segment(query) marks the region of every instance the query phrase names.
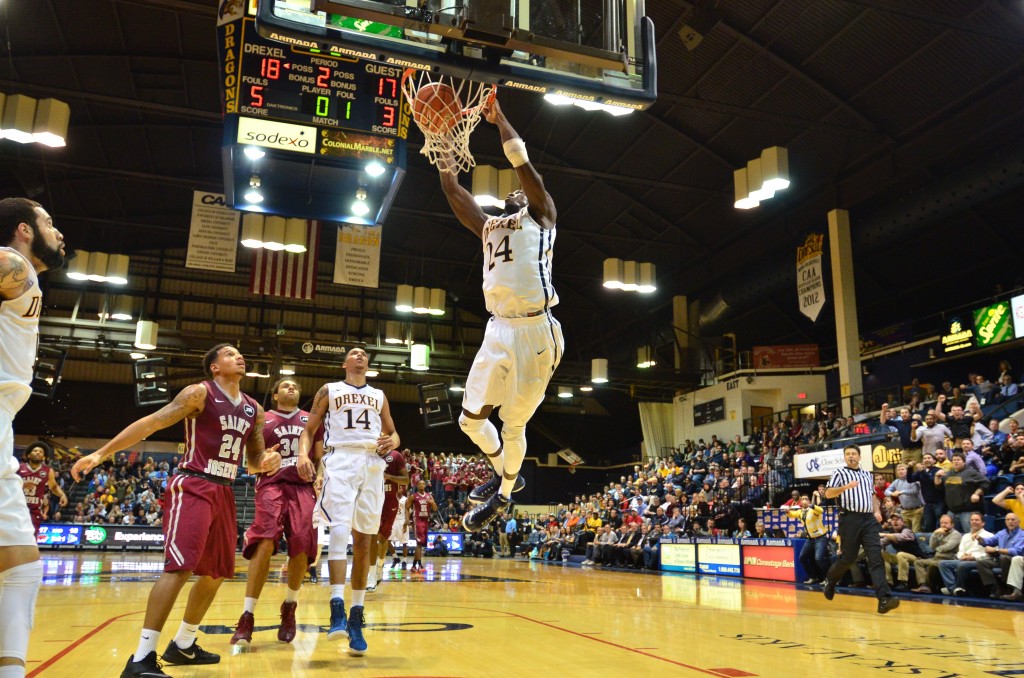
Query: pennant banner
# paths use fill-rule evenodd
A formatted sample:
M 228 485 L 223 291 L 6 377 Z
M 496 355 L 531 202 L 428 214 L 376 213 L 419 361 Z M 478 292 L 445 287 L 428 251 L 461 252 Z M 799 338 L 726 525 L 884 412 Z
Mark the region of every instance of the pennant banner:
M 377 288 L 379 283 L 382 227 L 344 224 L 338 227 L 335 265 L 333 282 L 339 284 Z
M 320 231 L 319 222 L 310 219 L 307 223 L 307 251 L 303 253 L 290 253 L 283 251 L 256 250 L 251 273 L 250 290 L 253 294 L 262 294 L 297 299 L 311 300 L 315 298 Z
M 804 245 L 797 248 L 797 273 L 798 301 L 800 312 L 812 320 L 816 320 L 826 301 L 822 266 L 823 234 L 809 234 L 806 239 Z

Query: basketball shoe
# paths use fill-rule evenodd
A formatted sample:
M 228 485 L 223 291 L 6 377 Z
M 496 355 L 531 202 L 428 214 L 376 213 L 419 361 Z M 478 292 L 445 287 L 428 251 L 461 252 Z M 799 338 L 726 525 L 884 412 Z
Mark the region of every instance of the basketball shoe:
M 239 619 L 236 629 L 230 641 L 230 645 L 237 645 L 243 648 L 248 648 L 252 641 L 252 636 L 254 625 L 254 617 L 253 613 L 247 612 L 243 612 Z
M 494 473 L 489 481 L 473 489 L 470 493 L 468 498 L 469 502 L 477 504 L 485 502 L 492 496 L 499 491 L 502 480 L 502 476 L 496 473 Z M 512 493 L 518 492 L 525 488 L 525 480 L 521 475 L 517 475 L 512 491 Z
M 333 598 L 330 602 L 330 626 L 328 632 L 328 639 L 333 640 L 346 633 L 348 628 L 348 621 L 345 610 L 344 601 L 340 598 Z
M 282 602 L 280 610 L 281 620 L 280 626 L 278 632 L 278 640 L 284 642 L 289 643 L 293 641 L 296 635 L 296 623 L 295 614 L 297 606 L 297 602 Z
M 511 501 L 495 491 L 485 503 L 479 504 L 465 514 L 462 521 L 464 528 L 469 532 L 477 532 L 481 530 L 500 514 L 506 511 Z
M 169 664 L 176 665 L 196 665 L 215 664 L 220 662 L 220 655 L 204 651 L 195 640 L 189 648 L 181 649 L 172 639 L 162 656 L 163 661 Z
M 152 651 L 144 658 L 138 662 L 133 661 L 133 656 L 129 656 L 128 662 L 121 674 L 121 678 L 172 678 L 163 672 L 161 663 L 158 661 L 156 651 Z
M 361 656 L 367 651 L 367 644 L 363 635 L 363 628 L 364 624 L 363 613 L 364 608 L 361 606 L 354 606 L 350 611 L 348 627 L 349 647 L 349 654 L 355 656 Z

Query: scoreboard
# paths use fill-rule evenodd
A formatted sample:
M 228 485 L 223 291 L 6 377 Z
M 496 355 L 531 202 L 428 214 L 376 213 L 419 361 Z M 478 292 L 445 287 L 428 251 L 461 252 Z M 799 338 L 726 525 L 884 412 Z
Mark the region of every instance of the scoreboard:
M 409 113 L 403 114 L 400 81 L 403 68 L 331 55 L 271 41 L 258 35 L 252 19 L 242 21 L 238 44 L 235 86 L 225 92 L 225 113 L 272 119 L 325 128 L 346 129 L 406 139 L 408 133 Z

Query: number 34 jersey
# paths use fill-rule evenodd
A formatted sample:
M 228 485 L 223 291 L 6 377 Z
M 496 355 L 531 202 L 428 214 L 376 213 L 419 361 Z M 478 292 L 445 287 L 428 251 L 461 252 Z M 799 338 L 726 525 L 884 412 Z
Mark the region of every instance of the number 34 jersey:
M 380 414 L 385 401 L 384 392 L 367 384 L 360 387 L 342 381 L 328 384 L 328 409 L 325 421 L 325 447 L 365 447 L 369 449 L 375 448 L 377 439 L 381 436 L 382 424 Z
M 300 484 L 309 484 L 313 481 L 305 481 L 299 476 L 296 465 L 298 459 L 299 439 L 308 421 L 308 412 L 300 409 L 296 409 L 289 413 L 273 410 L 266 412 L 263 433 L 265 449 L 269 450 L 275 445 L 279 446 L 278 451 L 282 458 L 281 469 L 271 477 L 264 474 L 257 475 L 256 486 L 281 482 Z M 323 426 L 313 437 L 313 443 L 323 439 Z
M 551 280 L 552 265 L 552 252 L 556 234 L 555 228 L 543 229 L 529 214 L 527 207 L 515 214 L 487 219 L 483 227 L 483 289 L 487 309 L 492 315 L 507 318 L 525 317 L 542 313 L 559 302 Z

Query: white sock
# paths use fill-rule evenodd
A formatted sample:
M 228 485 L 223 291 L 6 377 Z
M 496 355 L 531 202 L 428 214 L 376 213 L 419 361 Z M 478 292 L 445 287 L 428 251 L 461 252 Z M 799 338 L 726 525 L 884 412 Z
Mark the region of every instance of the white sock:
M 286 594 L 285 603 L 296 603 L 299 593 L 299 589 L 293 590 L 288 587 Z
M 137 662 L 141 661 L 151 652 L 156 650 L 161 632 L 154 630 L 144 628 L 141 633 L 138 647 L 133 657 L 133 661 Z
M 251 597 L 244 597 L 244 612 L 247 612 L 251 614 L 254 614 L 255 607 L 257 603 L 258 599 Z
M 344 600 L 344 591 L 345 585 L 343 584 L 337 585 L 333 584 L 330 586 L 331 592 L 331 599 L 338 598 Z
M 5 666 L 0 666 L 0 678 L 24 678 L 26 669 L 25 666 L 19 665 L 7 665 Z
M 174 638 L 174 642 L 180 649 L 188 649 L 195 641 L 199 626 L 198 624 L 192 625 L 182 621 L 178 631 Z
M 363 606 L 364 604 L 366 590 L 353 590 L 352 593 L 351 607 Z
M 379 558 L 376 563 L 376 567 L 378 572 L 382 572 L 384 567 L 385 562 L 385 558 Z

